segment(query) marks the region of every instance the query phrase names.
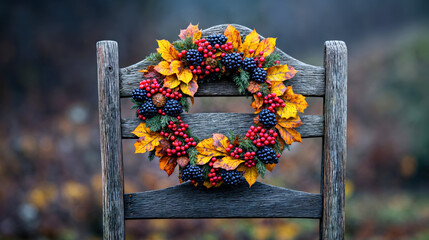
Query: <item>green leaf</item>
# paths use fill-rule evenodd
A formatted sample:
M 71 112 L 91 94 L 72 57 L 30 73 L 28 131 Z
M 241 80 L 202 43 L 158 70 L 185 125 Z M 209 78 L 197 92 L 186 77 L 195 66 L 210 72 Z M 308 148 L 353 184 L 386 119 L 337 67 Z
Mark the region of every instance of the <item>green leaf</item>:
M 180 105 L 181 104 L 184 111 L 187 112 L 189 111 L 190 105 L 188 99 L 188 97 L 183 97 L 178 101 L 180 101 Z
M 163 61 L 163 59 L 160 53 L 151 53 L 145 60 L 149 61 L 154 65 L 158 64 L 159 62 Z
M 265 164 L 260 161 L 257 161 L 256 166 L 258 173 L 262 178 L 264 178 L 266 170 Z
M 196 165 L 197 160 L 197 156 L 198 152 L 195 147 L 190 147 L 187 151 L 187 152 L 189 156 L 190 164 L 194 166 Z
M 247 72 L 241 69 L 239 74 L 235 74 L 233 77 L 233 80 L 234 82 L 237 86 L 238 92 L 241 94 L 245 94 L 247 97 L 248 93 L 247 89 L 249 85 L 250 74 Z
M 268 68 L 274 66 L 275 66 L 275 62 L 280 59 L 280 55 L 277 53 L 273 53 L 265 57 L 265 62 L 264 60 L 263 68 Z

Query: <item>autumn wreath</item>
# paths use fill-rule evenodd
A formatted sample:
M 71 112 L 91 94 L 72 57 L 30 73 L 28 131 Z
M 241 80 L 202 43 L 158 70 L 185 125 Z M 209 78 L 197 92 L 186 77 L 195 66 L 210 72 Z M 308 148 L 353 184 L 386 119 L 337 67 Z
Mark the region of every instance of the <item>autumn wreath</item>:
M 301 142 L 301 135 L 294 129 L 302 124 L 297 112 L 302 112 L 308 106 L 303 95 L 294 94 L 291 86 L 286 87 L 283 82 L 293 77 L 297 72 L 293 67 L 279 63 L 280 55 L 274 52 L 276 39 L 272 38 L 261 39 L 258 33 L 254 30 L 243 39 L 233 25 L 228 25 L 223 34 L 214 34 L 201 39 L 202 33 L 198 26 L 190 24 L 187 29 L 180 31 L 180 39 L 172 43 L 166 40 L 158 40 L 157 53 L 153 53 L 146 59 L 153 64 L 142 70 L 143 79 L 132 93 L 132 99 L 137 115 L 142 121 L 132 133 L 139 137 L 135 145 L 135 153 L 149 152 L 149 159 L 153 160 L 155 156 L 159 157 L 159 165 L 168 175 L 172 174 L 178 164 L 180 182 L 191 181 L 194 185 L 202 184 L 208 188 L 223 185 L 237 185 L 245 181 L 252 187 L 259 175 L 263 177 L 267 169 L 272 172 L 284 148 L 288 148 L 292 142 Z M 188 125 L 182 119 L 180 115 L 189 109 L 189 98 L 193 104 L 193 98 L 198 89 L 198 84 L 219 80 L 221 78 L 227 78 L 236 83 L 239 92 L 252 98 L 251 106 L 255 109 L 256 116 L 252 125 L 244 136 L 239 136 L 230 131 L 230 137 L 215 132 L 212 138 L 201 140 L 194 136 Z

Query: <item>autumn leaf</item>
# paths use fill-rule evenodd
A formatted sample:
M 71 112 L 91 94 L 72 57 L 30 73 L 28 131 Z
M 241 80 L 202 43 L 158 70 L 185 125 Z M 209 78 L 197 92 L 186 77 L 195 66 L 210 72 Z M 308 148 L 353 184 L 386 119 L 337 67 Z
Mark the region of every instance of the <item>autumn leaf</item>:
M 160 157 L 162 157 L 167 154 L 166 150 L 170 148 L 171 145 L 169 141 L 165 139 L 161 139 L 160 142 L 160 143 L 155 149 L 155 156 Z
M 245 58 L 252 57 L 255 55 L 255 51 L 258 46 L 260 40 L 259 35 L 254 29 L 250 34 L 247 35 L 243 43 L 240 47 L 238 51 L 238 52 L 242 52 L 244 55 L 243 57 Z M 249 53 L 250 48 L 251 49 L 254 51 L 251 53 Z
M 280 65 L 276 66 L 273 66 L 267 69 L 267 81 L 270 82 L 282 82 L 286 80 L 286 74 L 289 70 L 287 65 Z
M 173 73 L 179 74 L 183 69 L 183 64 L 182 62 L 177 60 L 173 60 L 170 64 L 170 71 Z
M 164 157 L 160 158 L 159 163 L 160 169 L 165 171 L 168 175 L 169 176 L 173 173 L 175 168 L 177 164 L 177 163 L 174 157 L 166 156 L 162 156 Z
M 300 112 L 302 112 L 308 107 L 308 103 L 305 101 L 305 97 L 303 95 L 299 94 L 295 94 L 292 89 L 292 86 L 288 86 L 286 91 L 282 97 L 285 101 L 286 102 L 290 103 L 295 105 L 297 110 Z
M 224 32 L 224 34 L 227 38 L 227 41 L 232 43 L 233 48 L 238 50 L 241 45 L 241 37 L 239 32 L 234 26 L 230 25 L 228 25 Z
M 189 158 L 185 156 L 180 156 L 182 157 L 177 158 L 177 163 L 183 168 L 188 164 L 190 160 L 189 159 Z
M 278 96 L 279 96 L 283 95 L 287 88 L 286 87 L 283 83 L 283 82 L 278 81 L 278 82 L 276 81 L 271 83 L 271 87 L 270 91 L 271 93 L 275 93 L 277 97 Z
M 215 150 L 220 151 L 225 153 L 227 152 L 226 149 L 230 143 L 229 139 L 225 136 L 223 134 L 215 133 L 213 135 L 213 146 L 217 149 Z
M 255 114 L 259 113 L 262 109 L 262 107 L 264 102 L 263 97 L 259 97 L 255 94 L 252 96 L 254 96 L 254 100 L 251 104 L 251 107 L 255 109 Z
M 285 75 L 286 80 L 290 79 L 294 77 L 298 71 L 296 70 L 291 66 L 287 67 L 289 68 L 289 70 Z
M 244 176 L 250 187 L 255 183 L 257 178 L 259 175 L 256 167 L 250 167 L 252 168 L 248 168 L 244 173 Z
M 196 79 L 194 78 L 188 83 L 184 83 L 183 81 L 180 85 L 180 88 L 183 93 L 188 95 L 192 97 L 194 97 L 194 96 L 198 89 L 198 85 Z
M 188 29 L 180 30 L 180 34 L 178 35 L 180 39 L 184 40 L 189 37 L 191 37 L 193 41 L 194 41 L 201 38 L 201 31 L 202 30 L 198 29 L 198 24 L 193 26 L 191 22 L 187 28 Z
M 155 78 L 159 79 L 163 77 L 163 75 L 158 72 L 154 69 L 156 67 L 153 65 L 148 66 L 146 69 L 145 69 L 138 71 L 143 73 L 143 77 L 146 78 Z
M 210 161 L 212 157 L 221 156 L 227 156 L 226 148 L 227 148 L 230 142 L 229 141 L 227 137 L 221 134 L 217 134 L 215 133 L 212 138 L 206 139 L 197 144 L 196 148 L 198 152 L 197 159 L 197 164 L 199 165 L 203 165 Z
M 220 159 L 219 159 L 213 164 L 213 168 L 221 168 L 227 170 L 233 170 L 237 168 L 240 164 L 244 162 L 244 160 L 241 160 L 233 158 L 229 156 L 227 156 Z
M 166 76 L 176 73 L 170 67 L 170 63 L 166 61 L 162 61 L 156 65 L 154 69 L 161 74 Z
M 296 129 L 290 128 L 284 128 L 279 125 L 276 125 L 276 128 L 279 130 L 280 136 L 288 145 L 292 144 L 294 142 L 302 142 L 300 133 L 295 130 Z
M 284 128 L 295 128 L 301 126 L 303 124 L 299 116 L 297 115 L 296 117 L 287 119 L 281 118 L 277 119 L 277 124 Z
M 164 80 L 164 84 L 163 86 L 171 89 L 175 88 L 181 84 L 181 83 L 180 79 L 179 81 L 176 75 L 171 75 L 167 76 Z
M 159 133 L 155 132 L 151 132 L 149 128 L 148 127 L 147 128 L 145 123 L 140 123 L 138 127 L 131 133 L 135 134 L 139 138 L 135 144 L 134 143 L 135 149 L 135 153 L 143 153 L 151 151 L 157 146 L 160 144 L 160 140 L 164 139 L 163 138 Z
M 169 62 L 173 61 L 178 59 L 178 52 L 171 43 L 167 40 L 157 40 L 158 44 L 157 52 L 160 53 L 163 59 Z
M 276 43 L 276 38 L 265 38 L 267 39 L 263 39 L 258 45 L 258 46 L 255 51 L 255 54 L 258 54 L 259 52 L 263 52 L 263 56 L 265 57 L 269 55 L 274 52 Z
M 193 75 L 191 70 L 187 68 L 183 68 L 177 75 L 178 79 L 183 82 L 187 84 L 193 79 Z
M 260 87 L 260 83 L 258 83 L 254 81 L 250 81 L 249 83 L 248 90 L 251 93 L 255 93 L 259 91 Z
M 265 164 L 266 169 L 270 171 L 271 172 L 272 172 L 274 168 L 274 167 L 277 165 L 273 163 L 271 164 Z
M 253 121 L 255 124 L 259 124 L 259 115 L 256 115 L 253 119 Z

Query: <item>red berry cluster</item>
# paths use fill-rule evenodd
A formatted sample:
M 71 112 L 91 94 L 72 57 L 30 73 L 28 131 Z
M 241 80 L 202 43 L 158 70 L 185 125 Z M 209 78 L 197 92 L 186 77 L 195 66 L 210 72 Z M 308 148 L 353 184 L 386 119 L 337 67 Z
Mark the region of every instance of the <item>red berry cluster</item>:
M 213 157 L 209 163 L 210 168 L 211 167 L 209 175 L 208 173 L 209 180 L 212 186 L 214 186 L 219 182 L 223 179 L 222 178 L 220 175 L 219 168 L 213 168 L 213 163 L 217 161 L 217 158 L 215 157 Z
M 244 161 L 245 159 L 244 165 L 249 168 L 250 168 L 256 165 L 256 161 L 253 159 L 256 154 L 255 152 L 246 152 L 244 155 Z
M 227 148 L 226 147 L 226 151 L 230 154 L 231 157 L 238 159 L 240 158 L 240 154 L 244 153 L 243 152 L 243 149 L 239 148 L 240 147 L 235 147 L 231 144 L 229 144 Z
M 263 128 L 260 126 L 254 127 L 256 126 L 251 126 L 245 136 L 251 140 L 253 140 L 253 144 L 257 147 L 262 147 L 267 146 L 274 145 L 276 141 L 274 140 L 278 137 L 278 133 L 271 129 L 272 130 L 267 130 Z
M 258 68 L 262 68 L 263 66 L 264 61 L 265 63 L 265 57 L 264 59 L 263 55 L 264 54 L 262 50 L 260 53 L 259 51 L 259 55 L 258 57 L 254 57 L 254 61 Z M 253 49 L 249 49 L 248 51 L 251 55 L 254 51 Z
M 272 112 L 274 113 L 275 111 L 274 109 L 277 107 L 285 107 L 285 104 L 283 99 L 280 99 L 277 95 L 276 97 L 276 93 L 271 93 L 273 94 L 269 94 L 266 96 L 264 96 L 264 104 L 265 104 L 269 105 L 267 109 Z M 258 92 L 257 95 L 258 97 L 262 97 L 264 95 L 260 92 Z
M 186 50 L 182 50 L 179 54 L 178 52 L 178 57 L 181 58 L 186 56 L 187 51 Z
M 157 93 L 162 93 L 165 97 L 170 98 L 177 100 L 179 100 L 183 95 L 183 94 L 176 91 L 177 92 L 171 92 L 173 91 L 169 88 L 162 88 L 157 79 L 153 78 L 154 79 L 150 79 L 142 80 L 139 84 L 139 88 L 141 89 L 145 89 L 147 92 L 147 97 L 151 97 L 153 95 Z

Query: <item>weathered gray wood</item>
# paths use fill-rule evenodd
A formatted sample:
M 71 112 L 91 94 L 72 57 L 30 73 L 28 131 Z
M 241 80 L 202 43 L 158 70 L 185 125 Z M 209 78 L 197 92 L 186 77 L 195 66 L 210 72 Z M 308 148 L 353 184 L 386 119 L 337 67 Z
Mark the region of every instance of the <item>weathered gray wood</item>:
M 298 72 L 295 77 L 290 80 L 286 81 L 287 85 L 293 85 L 294 92 L 308 96 L 324 96 L 325 92 L 325 80 L 324 69 L 325 68 L 306 64 L 295 59 L 286 54 L 276 47 L 275 52 L 279 54 L 281 63 L 293 66 Z M 145 68 L 150 65 L 150 62 L 144 60 L 128 67 L 121 68 L 120 73 L 120 77 L 121 81 L 120 88 L 121 97 L 130 97 L 132 90 L 138 87 L 138 83 L 142 80 L 142 74 L 137 71 Z M 196 96 L 236 96 L 240 95 L 237 90 L 237 87 L 230 81 L 222 81 L 215 83 L 201 84 L 197 93 Z M 202 31 L 202 37 L 215 33 L 223 33 L 227 26 L 226 23 L 222 25 L 218 25 Z M 242 36 L 249 34 L 252 30 L 246 27 L 235 24 L 231 24 L 239 31 Z
M 126 194 L 124 195 L 125 207 L 125 219 L 174 218 L 284 218 L 288 217 L 301 218 L 320 218 L 322 213 L 322 198 L 320 194 L 315 194 L 303 192 L 272 186 L 257 182 L 250 188 L 246 184 L 236 187 L 224 187 L 208 189 L 204 187 L 199 187 L 195 188 L 192 184 L 186 183 L 173 187 L 160 190 Z
M 347 49 L 345 43 L 341 41 L 327 41 L 325 44 L 325 51 L 324 64 L 326 72 L 326 89 L 324 107 L 325 120 L 324 141 L 324 165 L 323 170 L 324 174 L 323 183 L 323 216 L 321 225 L 322 227 L 322 239 L 344 239 L 345 217 L 344 206 L 345 208 L 345 183 L 346 149 L 347 108 Z
M 255 116 L 254 114 L 236 113 L 198 113 L 194 114 L 183 114 L 182 118 L 185 123 L 189 124 L 192 133 L 200 139 L 211 138 L 213 133 L 229 134 L 229 130 L 231 130 L 236 134 L 244 135 L 250 127 Z M 313 115 L 303 115 L 301 118 L 303 123 L 304 124 L 297 128 L 303 138 L 315 137 L 319 137 L 323 136 L 323 116 Z M 141 121 L 136 118 L 131 119 L 122 119 L 122 138 L 138 138 L 133 134 L 131 133 L 138 125 Z
M 122 153 L 120 107 L 119 84 L 118 44 L 113 41 L 101 41 L 96 44 L 97 52 L 98 78 L 99 110 L 101 155 L 102 167 L 103 203 L 103 239 L 124 239 L 123 184 L 123 170 Z

